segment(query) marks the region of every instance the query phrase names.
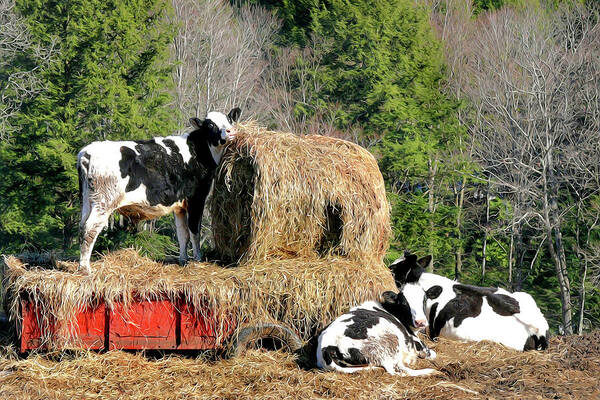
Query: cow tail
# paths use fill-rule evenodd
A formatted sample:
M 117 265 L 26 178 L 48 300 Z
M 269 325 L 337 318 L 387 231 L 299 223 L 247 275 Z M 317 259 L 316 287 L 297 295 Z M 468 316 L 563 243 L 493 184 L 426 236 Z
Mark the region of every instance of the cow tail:
M 89 192 L 90 184 L 89 179 L 89 175 L 90 155 L 84 151 L 79 153 L 78 157 L 77 166 L 78 174 L 79 192 L 79 196 L 80 204 L 83 204 L 83 193 L 85 188 L 87 188 Z

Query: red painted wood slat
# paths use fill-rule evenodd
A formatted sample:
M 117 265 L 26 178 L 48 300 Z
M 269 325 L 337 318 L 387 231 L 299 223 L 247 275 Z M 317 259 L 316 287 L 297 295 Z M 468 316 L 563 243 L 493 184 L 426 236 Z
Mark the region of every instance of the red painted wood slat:
M 119 302 L 109 313 L 109 349 L 173 349 L 177 348 L 176 327 L 176 312 L 173 303 L 168 300 L 141 300 L 131 303 L 127 309 Z

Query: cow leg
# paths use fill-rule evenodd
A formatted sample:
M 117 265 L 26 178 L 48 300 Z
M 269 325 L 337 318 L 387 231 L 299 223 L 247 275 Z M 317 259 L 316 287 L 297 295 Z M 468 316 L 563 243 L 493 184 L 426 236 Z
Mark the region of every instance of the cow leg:
M 412 369 L 403 365 L 402 366 L 398 366 L 398 368 L 401 372 L 401 375 L 406 376 L 420 376 L 436 374 L 443 374 L 439 371 L 434 369 L 429 368 L 417 370 Z
M 179 246 L 179 261 L 180 265 L 185 265 L 188 259 L 187 254 L 187 244 L 189 240 L 190 234 L 188 229 L 187 220 L 187 212 L 183 209 L 174 211 L 175 220 L 177 235 Z
M 86 243 L 84 239 L 86 236 L 86 223 L 89 217 L 91 210 L 91 206 L 90 202 L 87 198 L 83 198 L 81 206 L 81 217 L 79 227 L 80 256 L 80 260 L 79 269 L 85 269 L 89 274 L 90 270 L 90 262 L 91 250 L 90 246 Z
M 212 182 L 212 175 L 209 176 L 201 181 L 194 195 L 188 200 L 188 225 L 191 235 L 194 260 L 200 261 L 202 256 L 200 249 L 200 232 L 202 219 L 206 198 L 210 190 Z
M 392 375 L 396 375 L 400 374 L 397 371 L 395 359 L 389 358 L 383 361 L 381 366 L 385 369 L 386 372 Z
M 334 362 L 332 362 L 328 367 L 329 369 L 340 372 L 347 373 L 347 374 L 354 373 L 362 371 L 370 370 L 378 368 L 377 366 L 360 366 L 352 367 L 354 366 L 343 367 L 338 365 Z
M 83 220 L 84 214 L 82 209 L 82 220 L 80 224 L 80 261 L 79 270 L 85 270 L 89 274 L 91 274 L 90 261 L 92 251 L 98 236 L 104 227 L 107 225 L 109 217 L 111 213 L 100 209 L 94 205 L 90 205 L 90 211 L 85 221 Z

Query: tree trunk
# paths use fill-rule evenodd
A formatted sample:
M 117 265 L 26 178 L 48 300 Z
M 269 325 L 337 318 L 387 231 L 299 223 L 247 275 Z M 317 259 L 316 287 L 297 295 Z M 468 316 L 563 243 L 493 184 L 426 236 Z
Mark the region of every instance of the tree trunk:
M 509 273 L 508 279 L 509 285 L 509 287 L 512 292 L 513 288 L 513 273 L 514 243 L 514 227 L 512 232 L 511 230 L 510 244 L 508 265 Z
M 586 258 L 582 265 L 581 277 L 581 281 L 579 293 L 579 315 L 577 332 L 580 336 L 583 331 L 584 316 L 585 304 L 585 282 L 587 274 L 587 266 L 588 262 Z
M 561 300 L 561 311 L 565 334 L 573 334 L 572 325 L 572 308 L 571 306 L 569 281 L 563 268 L 561 257 L 559 253 L 562 249 L 562 238 L 555 238 L 554 235 L 560 235 L 560 230 L 547 227 L 547 235 L 549 251 L 555 264 L 555 268 L 558 280 Z M 560 250 L 558 250 L 560 245 Z
M 456 249 L 455 258 L 456 263 L 455 266 L 455 279 L 458 280 L 460 279 L 462 272 L 462 256 L 463 252 L 462 233 L 462 216 L 464 201 L 464 195 L 465 193 L 466 181 L 463 177 L 460 191 L 458 192 L 456 205 L 457 207 L 457 214 L 456 221 L 457 237 L 458 241 Z
M 482 267 L 481 282 L 483 285 L 485 278 L 486 273 L 487 253 L 487 246 L 489 226 L 490 204 L 490 196 L 489 192 L 490 184 L 490 179 L 488 175 L 488 181 L 486 189 L 486 216 L 484 228 L 484 234 L 482 252 Z
M 560 227 L 560 218 L 558 214 L 557 185 L 554 174 L 553 165 L 552 152 L 548 150 L 545 158 L 546 164 L 543 176 L 544 186 L 544 211 L 549 250 L 555 263 L 555 267 L 558 280 L 561 299 L 562 316 L 565 334 L 569 335 L 573 333 L 572 318 L 572 308 L 570 294 L 570 284 L 567 273 L 565 252 Z
M 434 194 L 435 178 L 437 170 L 437 160 L 430 158 L 428 162 L 429 169 L 428 192 L 428 205 L 430 232 L 435 232 L 434 216 L 435 210 L 435 199 Z M 429 254 L 433 257 L 429 265 L 426 269 L 427 272 L 433 272 L 434 241 L 433 235 L 429 241 Z

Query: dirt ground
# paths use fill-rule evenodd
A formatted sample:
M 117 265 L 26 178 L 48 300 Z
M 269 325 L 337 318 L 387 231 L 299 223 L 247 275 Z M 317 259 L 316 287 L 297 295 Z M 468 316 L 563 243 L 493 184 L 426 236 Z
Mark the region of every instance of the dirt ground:
M 0 399 L 277 399 L 572 399 L 600 399 L 600 330 L 581 336 L 553 337 L 548 351 L 520 353 L 492 343 L 460 343 L 442 339 L 429 345 L 439 354 L 435 361 L 419 361 L 418 367 L 435 367 L 442 373 L 438 376 L 409 378 L 390 376 L 380 369 L 351 375 L 320 371 L 314 367 L 314 344 L 308 343 L 299 354 L 255 350 L 235 359 L 216 360 L 212 354 L 155 354 L 114 351 L 103 353 L 86 351 L 30 354 L 26 357 L 16 354 L 14 346 L 6 345 L 6 334 L 0 353 Z

